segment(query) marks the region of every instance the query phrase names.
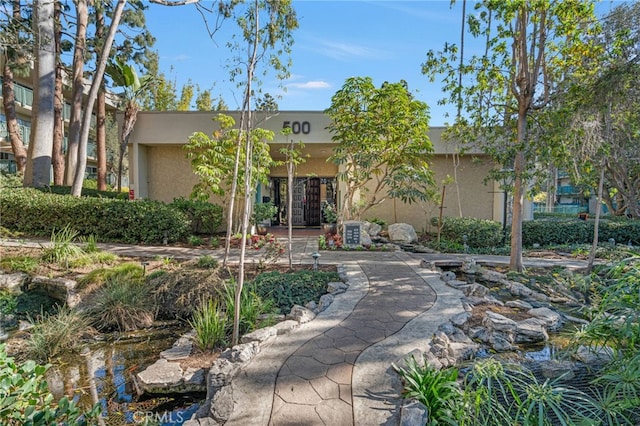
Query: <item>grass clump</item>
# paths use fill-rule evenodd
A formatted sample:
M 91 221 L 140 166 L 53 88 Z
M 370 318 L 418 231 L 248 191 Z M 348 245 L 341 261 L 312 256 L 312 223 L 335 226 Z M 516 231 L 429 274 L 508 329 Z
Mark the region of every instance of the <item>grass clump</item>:
M 199 306 L 194 312 L 192 317 L 189 321 L 190 326 L 195 330 L 196 334 L 195 340 L 201 350 L 211 350 L 227 344 L 227 316 L 223 310 L 219 308 L 218 301 L 211 298 L 203 298 Z
M 11 291 L 6 289 L 0 289 L 0 314 L 8 314 L 12 313 L 16 310 L 18 303 L 17 295 Z
M 275 308 L 274 302 L 269 296 L 262 297 L 256 292 L 255 285 L 249 283 L 243 287 L 240 299 L 240 324 L 239 331 L 241 335 L 255 330 L 258 326 L 258 321 L 261 315 L 272 313 Z M 224 300 L 228 323 L 233 324 L 234 314 L 236 283 L 234 280 L 229 280 L 224 287 Z
M 16 256 L 14 257 L 6 257 L 0 260 L 0 265 L 2 269 L 8 272 L 18 272 L 31 273 L 35 271 L 39 265 L 39 259 L 35 257 L 29 256 Z
M 341 281 L 337 272 L 315 271 L 304 270 L 287 273 L 282 273 L 275 271 L 263 273 L 257 276 L 252 282 L 252 286 L 257 295 L 265 299 L 269 298 L 273 299 L 278 309 L 284 314 L 289 313 L 293 305 L 304 305 L 310 301 L 318 301 L 320 297 L 326 293 L 326 288 L 328 283 L 334 281 Z
M 78 346 L 82 336 L 90 329 L 90 321 L 88 317 L 79 311 L 71 309 L 67 307 L 59 307 L 56 313 L 49 314 L 45 313 L 36 320 L 32 322 L 33 326 L 29 331 L 30 335 L 26 347 L 26 352 L 29 358 L 35 360 L 44 362 L 65 352 L 75 350 Z
M 200 268 L 212 269 L 216 269 L 218 267 L 219 263 L 217 259 L 213 257 L 208 255 L 204 255 L 204 256 L 199 257 L 197 261 L 197 266 Z
M 143 279 L 125 275 L 114 275 L 107 278 L 105 284 L 94 293 L 91 314 L 93 322 L 99 330 L 106 330 L 129 331 L 151 326 L 155 318 L 155 309 L 150 287 Z
M 70 227 L 66 226 L 59 231 L 53 230 L 51 236 L 51 246 L 44 246 L 42 249 L 41 260 L 48 263 L 62 264 L 68 267 L 71 260 L 81 257 L 85 252 L 81 247 L 74 243 L 74 241 L 78 236 L 78 232 Z

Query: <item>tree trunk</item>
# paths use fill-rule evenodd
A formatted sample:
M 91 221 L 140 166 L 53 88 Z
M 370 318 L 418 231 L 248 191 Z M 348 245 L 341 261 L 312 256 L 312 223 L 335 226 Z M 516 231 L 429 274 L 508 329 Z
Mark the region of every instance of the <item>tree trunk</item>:
M 524 189 L 525 183 L 523 178 L 525 166 L 524 152 L 520 148 L 515 157 L 514 164 L 514 185 L 511 236 L 510 268 L 518 272 L 523 272 L 522 240 L 522 227 L 523 215 Z M 521 110 L 518 117 L 517 132 L 517 143 L 522 144 L 526 139 L 526 113 Z
M 88 11 L 87 0 L 75 0 L 76 14 L 76 24 L 75 43 L 73 59 L 71 106 L 71 114 L 69 124 L 66 166 L 65 171 L 65 185 L 72 186 L 76 171 L 78 162 L 82 112 L 82 102 L 84 86 L 83 81 L 84 60 L 86 45 L 86 34 L 88 19 Z
M 18 173 L 24 174 L 27 158 L 27 151 L 23 142 L 17 120 L 15 105 L 15 99 L 13 73 L 5 50 L 5 58 L 3 70 L 2 91 L 4 111 L 7 123 L 8 134 Z
M 105 93 L 104 82 L 102 82 L 101 89 L 98 94 L 97 102 L 96 133 L 97 178 L 97 189 L 101 191 L 106 191 L 107 187 L 106 177 L 107 173 L 106 133 L 106 97 Z M 105 26 L 104 15 L 101 8 L 96 8 L 96 38 L 101 40 L 104 36 L 104 28 Z
M 107 175 L 107 164 L 106 141 L 106 97 L 103 83 L 103 87 L 98 94 L 97 103 L 96 138 L 97 171 L 97 189 L 101 191 L 107 191 L 107 183 L 106 179 Z
M 599 235 L 599 226 L 601 210 L 603 188 L 604 182 L 605 167 L 601 167 L 601 169 L 598 186 L 597 200 L 596 205 L 594 226 L 592 247 L 588 258 L 587 273 L 591 273 L 592 271 L 595 260 L 598 243 Z
M 56 63 L 55 86 L 54 109 L 54 125 L 52 155 L 53 175 L 53 181 L 55 185 L 64 185 L 64 175 L 65 163 L 63 142 L 64 138 L 64 121 L 63 114 L 64 102 L 62 72 L 62 64 L 60 63 L 61 43 L 61 27 L 60 23 L 61 3 L 55 2 L 55 41 Z
M 288 167 L 287 174 L 287 217 L 288 239 L 288 251 L 289 269 L 292 269 L 292 221 L 293 193 L 294 171 L 294 165 L 293 152 L 294 148 L 293 139 L 292 137 L 290 146 Z
M 25 186 L 44 187 L 51 183 L 50 171 L 54 124 L 55 57 L 54 26 L 54 8 L 53 3 L 45 0 L 36 0 L 33 6 L 33 23 L 35 35 L 35 74 L 34 95 L 33 116 L 38 118 L 32 122 L 31 140 L 29 145 L 25 176 Z
M 80 142 L 78 148 L 78 166 L 76 170 L 72 190 L 72 195 L 79 197 L 81 193 L 87 159 L 87 146 L 93 109 L 102 81 L 107 61 L 109 57 L 111 48 L 124 8 L 126 4 L 126 0 L 119 0 L 115 9 L 106 39 L 97 64 L 96 70 L 88 96 L 86 108 L 84 110 L 81 132 Z

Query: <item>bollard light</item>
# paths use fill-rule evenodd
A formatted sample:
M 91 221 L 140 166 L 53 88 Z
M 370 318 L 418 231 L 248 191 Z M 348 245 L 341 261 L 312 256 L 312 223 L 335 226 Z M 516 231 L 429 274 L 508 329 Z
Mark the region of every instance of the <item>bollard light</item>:
M 316 251 L 317 252 L 313 252 L 312 255 L 311 255 L 314 260 L 314 265 L 313 270 L 316 271 L 318 270 L 319 259 L 321 255 Z
M 143 268 L 143 276 L 146 275 L 146 268 L 148 264 L 149 266 L 149 262 L 147 261 L 142 261 L 140 262 Z

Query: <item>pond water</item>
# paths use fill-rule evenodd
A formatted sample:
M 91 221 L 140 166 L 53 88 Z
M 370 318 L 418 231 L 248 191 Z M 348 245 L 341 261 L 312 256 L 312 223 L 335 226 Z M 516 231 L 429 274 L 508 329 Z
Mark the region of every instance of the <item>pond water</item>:
M 145 420 L 150 420 L 152 424 L 181 426 L 199 407 L 206 395 L 171 396 L 152 398 L 138 398 L 132 379 L 133 375 L 156 361 L 160 352 L 171 347 L 175 340 L 186 330 L 182 327 L 174 325 L 169 326 L 165 325 L 133 333 L 112 335 L 105 340 L 87 347 L 81 355 L 65 355 L 64 359 L 55 362 L 47 373 L 47 380 L 51 391 L 58 399 L 64 395 L 73 395 L 74 400 L 85 409 L 92 407 L 96 402 L 100 403 L 106 425 L 140 424 Z

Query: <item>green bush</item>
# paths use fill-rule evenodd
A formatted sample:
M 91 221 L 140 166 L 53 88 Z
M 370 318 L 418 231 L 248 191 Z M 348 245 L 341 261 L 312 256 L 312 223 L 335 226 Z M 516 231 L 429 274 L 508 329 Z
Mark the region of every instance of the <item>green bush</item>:
M 4 343 L 0 347 L 0 416 L 3 425 L 32 425 L 67 425 L 82 426 L 90 424 L 97 424 L 97 419 L 100 414 L 101 406 L 97 403 L 88 413 L 82 413 L 76 406 L 74 402 L 65 397 L 56 402 L 49 390 L 45 375 L 49 365 L 39 365 L 30 360 L 18 365 L 12 357 L 7 356 Z
M 212 234 L 218 231 L 223 221 L 223 210 L 221 206 L 206 202 L 197 200 L 190 200 L 180 197 L 173 200 L 170 206 L 184 213 L 191 222 L 191 231 L 195 234 Z
M 51 194 L 28 188 L 4 190 L 0 193 L 3 226 L 13 231 L 17 231 L 32 236 L 49 236 L 54 229 L 62 229 L 71 223 L 81 238 L 96 234 L 103 241 L 154 244 L 162 243 L 166 235 L 167 242 L 183 241 L 190 232 L 190 223 L 184 214 L 161 202 L 144 200 L 130 201 L 104 198 L 76 197 Z
M 214 349 L 219 346 L 223 346 L 227 344 L 227 332 L 226 325 L 228 317 L 223 310 L 219 308 L 217 300 L 203 298 L 189 321 L 190 326 L 196 331 L 196 342 L 202 350 Z
M 44 314 L 37 320 L 33 322 L 33 326 L 29 331 L 29 338 L 27 342 L 27 352 L 29 357 L 41 361 L 45 361 L 51 358 L 62 354 L 68 351 L 74 351 L 78 346 L 81 337 L 89 328 L 90 323 L 86 315 L 78 311 L 65 307 L 60 307 L 56 313 L 52 314 Z
M 108 198 L 125 200 L 129 200 L 129 196 L 127 192 L 105 191 L 101 191 L 97 190 L 97 184 L 93 181 L 87 181 L 86 179 L 81 192 L 81 197 Z M 38 189 L 41 191 L 53 194 L 62 195 L 71 195 L 71 186 L 61 186 L 53 185 L 51 186 Z
M 321 296 L 326 293 L 326 288 L 328 283 L 334 281 L 340 281 L 339 275 L 335 272 L 313 271 L 304 270 L 304 271 L 293 272 L 284 274 L 277 271 L 263 273 L 257 276 L 252 282 L 253 287 L 258 295 L 264 298 L 272 298 L 281 312 L 288 315 L 293 305 L 300 305 L 304 306 L 308 301 L 318 301 Z
M 488 247 L 495 247 L 501 245 L 503 237 L 502 232 L 502 226 L 500 223 L 488 220 L 472 218 L 444 217 L 441 232 L 441 238 L 455 243 L 462 244 L 464 243 L 463 235 L 467 235 L 467 243 L 470 248 Z
M 594 220 L 581 220 L 576 219 L 545 219 L 523 222 L 523 245 L 529 247 L 536 243 L 542 246 L 546 246 L 558 244 L 589 244 L 593 238 Z M 640 220 L 614 220 L 602 219 L 599 224 L 599 242 L 606 242 L 612 238 L 619 243 L 626 243 L 630 241 L 635 244 L 640 243 Z
M 155 308 L 150 286 L 140 277 L 115 275 L 107 278 L 104 286 L 96 291 L 94 297 L 95 301 L 91 310 L 91 315 L 96 328 L 103 330 L 129 331 L 151 326 L 155 318 Z
M 243 335 L 256 329 L 258 325 L 258 320 L 261 315 L 273 313 L 274 307 L 274 302 L 268 297 L 259 295 L 255 290 L 255 285 L 248 283 L 243 287 L 240 299 L 240 320 L 239 333 Z M 225 283 L 223 297 L 227 319 L 227 324 L 233 324 L 234 320 L 234 312 L 236 284 L 235 280 L 230 280 Z

